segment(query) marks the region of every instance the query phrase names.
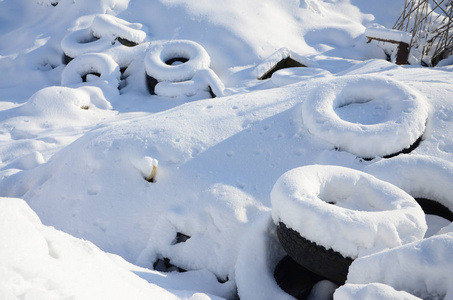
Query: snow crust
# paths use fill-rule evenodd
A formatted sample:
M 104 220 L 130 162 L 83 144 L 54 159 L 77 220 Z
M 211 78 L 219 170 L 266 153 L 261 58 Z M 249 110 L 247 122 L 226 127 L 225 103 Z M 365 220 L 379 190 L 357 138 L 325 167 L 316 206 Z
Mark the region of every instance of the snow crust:
M 407 243 L 422 239 L 427 229 L 423 211 L 413 198 L 401 190 L 390 184 L 362 172 L 343 167 L 314 165 L 301 167 L 288 171 L 277 180 L 271 192 L 272 212 L 273 219 L 276 224 L 282 222 L 299 233 L 303 237 L 317 244 L 341 253 L 345 257 L 355 258 L 391 248 L 397 247 Z

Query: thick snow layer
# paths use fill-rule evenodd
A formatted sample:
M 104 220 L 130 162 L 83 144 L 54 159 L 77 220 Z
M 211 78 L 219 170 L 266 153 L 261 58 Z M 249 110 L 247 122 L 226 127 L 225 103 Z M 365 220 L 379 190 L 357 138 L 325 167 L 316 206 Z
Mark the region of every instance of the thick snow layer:
M 286 254 L 278 241 L 276 231 L 276 227 L 272 221 L 270 212 L 257 220 L 244 236 L 244 240 L 237 259 L 235 270 L 235 278 L 238 288 L 238 294 L 241 299 L 270 299 L 295 299 L 280 289 L 273 276 L 276 265 Z
M 287 48 L 281 48 L 267 58 L 253 69 L 252 73 L 256 78 L 260 78 L 277 65 L 281 61 L 285 59 L 290 58 L 303 65 L 307 67 L 317 67 L 316 63 L 312 61 L 306 57 L 299 54 Z
M 398 87 L 425 100 L 422 131 L 409 130 L 412 135 L 423 134 L 423 141 L 407 157 L 421 155 L 432 160 L 453 161 L 453 82 L 448 58 L 435 68 L 423 68 L 418 65 L 398 66 L 386 61 L 386 52 L 374 42 L 367 45 L 365 30 L 377 22 L 390 29 L 399 15 L 403 3 L 396 1 L 341 0 L 337 1 L 309 0 L 228 1 L 212 0 L 0 0 L 0 196 L 23 198 L 34 212 L 18 199 L 8 203 L 7 216 L 0 221 L 7 248 L 0 246 L 0 297 L 49 299 L 70 297 L 92 299 L 103 289 L 105 296 L 144 295 L 148 298 L 234 299 L 237 295 L 252 298 L 263 291 L 278 298 L 288 297 L 272 280 L 272 270 L 281 253 L 270 218 L 270 193 L 277 179 L 288 170 L 307 165 L 335 165 L 362 171 L 375 164 L 391 173 L 392 167 L 379 158 L 366 162 L 348 151 L 336 151 L 332 142 L 311 133 L 301 113 L 305 104 L 332 84 L 358 82 L 350 91 L 360 99 L 378 98 L 368 103 L 351 103 L 335 112 L 352 123 L 384 123 L 389 118 L 404 115 L 404 105 L 385 105 L 375 110 L 374 103 L 387 100 L 378 97 L 394 92 L 396 101 L 403 94 Z M 156 89 L 166 85 L 165 93 L 173 98 L 150 94 L 147 87 L 146 56 L 153 48 L 185 40 L 200 45 L 209 56 L 209 62 L 183 82 L 159 82 Z M 84 72 L 105 74 L 91 62 L 81 69 L 77 59 L 86 54 L 104 57 L 113 68 L 112 77 L 102 78 Z M 269 80 L 257 80 L 258 76 L 288 56 L 310 67 L 278 70 Z M 332 296 L 335 285 L 323 280 L 314 287 L 311 297 L 315 299 Z M 429 236 L 453 231 L 452 226 L 427 217 Z M 166 260 L 177 267 L 189 270 L 184 273 L 152 271 L 154 262 Z M 61 246 L 60 259 L 50 258 L 45 241 Z M 38 215 L 46 227 L 35 217 L 15 217 L 18 210 Z M 72 69 L 68 86 L 62 86 L 62 76 Z M 376 79 L 376 88 L 360 84 L 371 77 Z M 14 253 L 26 253 L 28 258 L 23 263 Z M 250 258 L 258 263 L 252 267 L 245 261 Z M 206 84 L 217 97 L 212 100 Z M 186 65 L 175 62 L 170 69 Z M 188 54 L 179 47 L 176 54 Z M 399 292 L 386 290 L 397 298 Z
M 429 156 L 421 155 L 406 155 L 396 157 L 386 160 L 382 160 L 365 168 L 364 171 L 393 184 L 404 190 L 415 198 L 423 198 L 435 201 L 443 205 L 453 212 L 453 163 L 445 160 Z M 392 169 L 392 173 L 387 171 Z
M 2 299 L 61 299 L 65 298 L 80 299 L 174 299 L 185 297 L 192 299 L 202 299 L 201 295 L 187 291 L 173 292 L 167 291 L 154 284 L 149 283 L 132 272 L 128 268 L 128 264 L 119 257 L 105 253 L 88 241 L 81 240 L 47 226 L 42 225 L 38 217 L 23 200 L 14 198 L 0 198 L 0 234 L 2 238 L 0 245 L 0 294 Z M 141 272 L 139 268 L 135 268 L 137 273 Z
M 352 263 L 349 269 L 347 283 L 359 284 L 377 282 L 383 283 L 391 286 L 397 290 L 403 290 L 423 299 L 453 299 L 453 278 L 450 273 L 453 268 L 453 236 L 450 232 L 445 234 L 436 235 L 426 239 L 386 251 L 378 253 L 358 259 Z
M 277 87 L 291 84 L 316 78 L 320 78 L 329 76 L 333 75 L 328 71 L 323 69 L 310 67 L 297 67 L 293 68 L 288 68 L 279 70 L 272 74 L 271 80 Z
M 390 286 L 380 283 L 371 283 L 369 284 L 347 284 L 337 289 L 334 294 L 334 300 L 370 299 L 368 300 L 415 300 L 419 298 L 408 293 L 404 291 L 397 291 Z
M 409 44 L 411 43 L 412 36 L 410 33 L 402 31 L 389 29 L 383 27 L 379 27 L 375 26 L 377 27 L 370 27 L 366 29 L 365 34 L 368 38 L 373 38 L 386 41 L 393 42 L 403 42 Z
M 119 18 L 109 15 L 104 14 L 100 14 L 95 16 L 91 25 L 91 28 L 94 36 L 100 38 L 108 36 L 111 37 L 111 42 L 117 38 L 121 38 L 134 43 L 138 44 L 144 41 L 146 37 L 146 32 L 142 30 L 144 24 L 135 23 L 131 23 Z
M 183 96 L 190 97 L 200 92 L 204 92 L 209 94 L 209 89 L 210 87 L 215 96 L 224 96 L 224 86 L 216 74 L 210 69 L 201 69 L 203 70 L 198 70 L 190 80 L 173 82 L 174 81 L 166 81 L 158 82 L 155 87 L 155 93 L 160 96 L 167 97 L 179 97 Z M 209 98 L 208 94 L 205 98 Z
M 426 98 L 421 94 L 402 83 L 388 78 L 377 76 L 346 76 L 338 78 L 326 80 L 325 84 L 315 89 L 310 97 L 303 103 L 302 112 L 304 124 L 312 134 L 332 144 L 336 147 L 362 157 L 368 158 L 378 156 L 391 155 L 411 146 L 424 133 L 428 115 L 428 104 Z
M 317 244 L 339 252 L 344 256 L 354 258 L 402 245 L 423 238 L 427 228 L 423 211 L 411 196 L 392 185 L 377 179 L 367 174 L 343 167 L 314 165 L 298 168 L 288 171 L 277 180 L 271 192 L 272 214 L 275 223 L 283 222 L 286 226 L 295 230 L 303 237 Z

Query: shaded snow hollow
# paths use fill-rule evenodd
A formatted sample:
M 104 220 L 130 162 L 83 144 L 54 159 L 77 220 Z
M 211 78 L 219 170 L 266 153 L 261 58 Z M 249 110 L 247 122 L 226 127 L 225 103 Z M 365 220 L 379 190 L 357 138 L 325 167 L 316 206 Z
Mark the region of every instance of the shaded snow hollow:
M 342 0 L 338 1 L 307 0 L 231 1 L 228 6 L 222 1 L 146 0 L 2 0 L 0 8 L 0 299 L 293 299 L 275 283 L 273 272 L 285 254 L 278 240 L 274 221 L 282 220 L 327 247 L 336 248 L 355 258 L 345 285 L 340 286 L 325 280 L 314 285 L 309 299 L 395 299 L 438 298 L 453 299 L 451 278 L 452 226 L 448 219 L 424 214 L 413 198 L 429 198 L 452 210 L 453 136 L 452 68 L 447 61 L 429 69 L 417 65 L 398 66 L 386 61 L 383 46 L 376 43 L 366 44 L 366 28 L 391 27 L 402 9 L 401 1 Z M 307 67 L 278 70 L 267 80 L 257 80 L 283 59 L 289 58 Z M 188 271 L 183 273 L 153 270 L 158 261 Z M 384 31 L 373 33 L 389 39 L 395 33 Z M 359 229 L 347 222 L 363 219 Z M 309 200 L 302 211 L 297 201 Z M 325 202 L 343 203 L 336 207 Z

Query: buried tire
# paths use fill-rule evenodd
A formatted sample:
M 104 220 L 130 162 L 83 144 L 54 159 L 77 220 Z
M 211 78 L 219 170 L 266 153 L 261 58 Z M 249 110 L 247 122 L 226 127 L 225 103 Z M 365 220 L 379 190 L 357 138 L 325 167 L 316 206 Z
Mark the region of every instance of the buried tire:
M 412 197 L 399 188 L 365 173 L 343 167 L 314 165 L 297 168 L 287 172 L 278 179 L 271 192 L 272 214 L 274 222 L 278 227 L 278 236 L 283 247 L 290 256 L 304 267 L 339 284 L 345 281 L 349 265 L 355 258 L 422 239 L 427 229 L 423 211 Z
M 414 197 L 422 208 L 426 215 L 435 215 L 453 223 L 453 163 L 439 158 L 423 155 L 404 155 L 385 160 L 379 161 L 364 168 L 364 171 L 380 179 L 388 182 L 398 187 Z

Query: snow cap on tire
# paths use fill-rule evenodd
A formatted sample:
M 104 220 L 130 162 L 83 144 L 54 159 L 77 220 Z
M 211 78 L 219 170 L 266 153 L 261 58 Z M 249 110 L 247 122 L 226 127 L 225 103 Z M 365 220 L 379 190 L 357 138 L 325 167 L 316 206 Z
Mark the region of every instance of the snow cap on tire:
M 334 166 L 311 165 L 294 169 L 287 172 L 278 179 L 271 192 L 272 214 L 275 223 L 283 222 L 286 226 L 300 233 L 301 236 L 321 246 L 338 252 L 347 257 L 355 258 L 422 239 L 427 229 L 423 210 L 412 197 L 399 188 L 365 173 L 344 167 Z

